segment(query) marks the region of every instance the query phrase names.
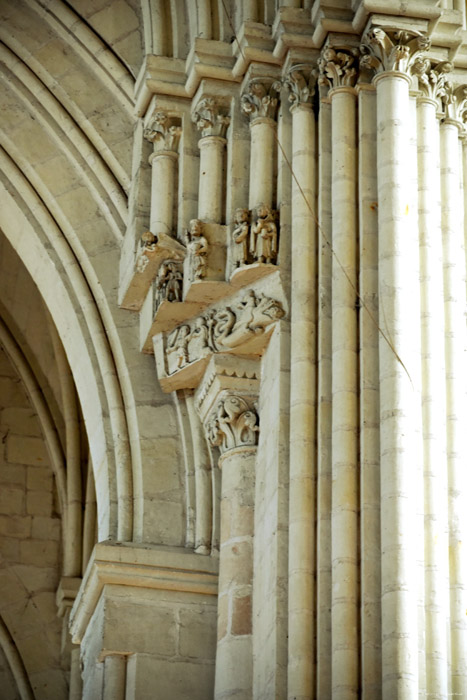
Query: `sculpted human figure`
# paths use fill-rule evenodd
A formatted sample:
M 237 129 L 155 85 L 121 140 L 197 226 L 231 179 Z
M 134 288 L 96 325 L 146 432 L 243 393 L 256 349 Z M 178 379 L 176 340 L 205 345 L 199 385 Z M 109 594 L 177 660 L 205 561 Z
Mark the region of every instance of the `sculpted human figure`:
M 182 299 L 182 273 L 180 269 L 180 263 L 172 261 L 164 261 L 159 269 L 156 282 L 156 304 L 157 308 L 164 300 L 171 302 L 175 301 L 180 302 Z
M 204 225 L 202 221 L 197 219 L 190 220 L 190 229 L 187 235 L 187 243 L 189 251 L 192 274 L 194 280 L 203 279 L 206 275 L 207 262 L 208 244 L 207 240 L 204 235 Z
M 255 223 L 252 227 L 251 234 L 250 250 L 256 260 L 263 263 L 271 263 L 277 258 L 277 228 L 274 219 L 273 213 L 270 207 L 264 204 L 260 204 L 257 209 L 257 219 Z
M 234 247 L 234 260 L 236 268 L 248 263 L 249 247 L 249 233 L 250 229 L 249 222 L 249 210 L 245 208 L 238 208 L 235 213 L 234 223 L 236 224 L 232 234 L 233 240 L 236 245 Z
M 167 345 L 167 350 L 168 370 L 170 374 L 185 366 L 189 361 L 188 347 L 190 332 L 190 326 L 184 325 L 178 328 L 177 328 L 169 335 Z

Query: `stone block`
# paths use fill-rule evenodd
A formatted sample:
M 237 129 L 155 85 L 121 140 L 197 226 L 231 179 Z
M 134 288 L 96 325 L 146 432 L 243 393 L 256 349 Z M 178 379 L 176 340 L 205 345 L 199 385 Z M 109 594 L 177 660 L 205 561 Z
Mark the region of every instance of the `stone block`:
M 31 534 L 31 517 L 24 516 L 0 515 L 0 536 L 7 536 L 19 538 L 28 538 Z
M 20 488 L 3 486 L 0 490 L 0 514 L 4 514 L 19 515 L 23 514 L 25 502 L 24 495 L 24 491 Z
M 20 542 L 20 553 L 21 563 L 39 567 L 52 567 L 58 564 L 59 547 L 57 542 L 52 541 L 36 540 L 30 539 L 32 540 L 25 540 Z
M 20 436 L 13 434 L 9 434 L 7 438 L 7 460 L 11 463 L 16 463 L 28 465 L 35 465 L 42 466 L 48 464 L 49 460 L 47 450 L 45 444 L 42 439 L 35 437 L 30 437 Z
M 127 700 L 205 700 L 213 697 L 214 689 L 214 664 L 204 663 L 206 664 L 182 662 L 173 663 L 147 656 L 137 654 L 129 658 L 127 668 Z
M 29 407 L 29 403 L 18 378 L 16 377 L 6 377 L 0 376 L 0 395 L 3 405 L 7 407 Z
M 231 634 L 236 635 L 247 635 L 252 633 L 252 607 L 251 596 L 233 597 L 232 602 Z
M 181 656 L 209 660 L 214 660 L 216 647 L 216 611 L 203 609 L 199 610 L 182 609 L 179 614 L 180 626 L 179 651 Z
M 28 467 L 27 472 L 27 486 L 28 490 L 37 491 L 52 491 L 52 486 L 53 474 L 50 468 L 34 467 Z
M 50 516 L 53 511 L 53 496 L 52 492 L 44 491 L 28 491 L 26 495 L 26 510 L 29 515 Z
M 8 406 L 10 407 L 3 408 L 0 413 L 0 425 L 8 426 L 12 433 L 19 435 L 35 436 L 40 437 L 41 433 L 38 418 L 34 411 L 30 408 Z
M 104 616 L 102 621 L 103 629 L 102 654 L 107 651 L 128 652 L 132 651 L 141 653 L 154 654 L 170 657 L 174 656 L 177 652 L 178 633 L 174 608 L 166 607 L 157 608 L 151 605 L 151 600 L 146 604 L 132 602 L 128 597 L 121 599 L 114 598 L 106 601 L 102 609 Z
M 0 483 L 11 486 L 17 485 L 20 486 L 24 486 L 26 482 L 26 467 L 22 465 L 3 463 L 0 468 Z
M 59 541 L 61 532 L 61 519 L 35 515 L 32 518 L 31 535 L 34 539 L 55 540 Z

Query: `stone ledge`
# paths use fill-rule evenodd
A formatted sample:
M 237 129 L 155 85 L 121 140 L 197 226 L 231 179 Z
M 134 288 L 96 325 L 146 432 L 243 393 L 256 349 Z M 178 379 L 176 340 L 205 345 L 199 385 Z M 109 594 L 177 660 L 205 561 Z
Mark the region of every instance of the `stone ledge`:
M 217 597 L 218 587 L 218 560 L 214 558 L 198 555 L 180 548 L 165 547 L 161 545 L 146 545 L 126 543 L 104 542 L 95 546 L 81 586 L 70 614 L 70 629 L 74 643 L 80 643 L 105 587 L 121 586 L 192 593 Z

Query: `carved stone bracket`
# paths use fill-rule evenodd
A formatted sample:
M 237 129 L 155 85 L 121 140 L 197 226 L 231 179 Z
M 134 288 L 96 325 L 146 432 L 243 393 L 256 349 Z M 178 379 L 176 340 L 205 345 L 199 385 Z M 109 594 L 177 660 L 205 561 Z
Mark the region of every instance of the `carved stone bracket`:
M 159 269 L 165 260 L 176 262 L 183 261 L 186 255 L 186 248 L 174 238 L 162 232 L 157 234 L 147 231 L 142 235 L 136 257 L 135 272 L 121 305 L 123 308 L 136 311 L 140 310 L 150 288 L 159 273 Z
M 318 72 L 316 68 L 306 64 L 296 64 L 290 68 L 284 80 L 284 84 L 289 91 L 289 99 L 291 111 L 300 107 L 312 108 L 314 97 L 315 97 Z
M 197 127 L 201 132 L 201 137 L 214 136 L 225 138 L 227 128 L 230 123 L 230 118 L 226 113 L 226 108 L 216 98 L 208 97 L 202 100 L 198 105 L 193 115 L 193 120 Z
M 220 308 L 212 308 L 194 319 L 178 326 L 170 333 L 161 333 L 154 337 L 154 351 L 160 384 L 164 391 L 172 391 L 176 389 L 197 387 L 210 357 L 216 353 L 231 353 L 237 355 L 261 355 L 265 348 L 269 339 L 269 327 L 283 317 L 285 313 L 280 302 L 251 290 L 240 301 Z
M 360 48 L 362 56 L 360 60 L 360 65 L 373 71 L 377 74 L 388 71 L 409 74 L 414 63 L 419 57 L 422 52 L 430 49 L 430 39 L 418 32 L 403 30 L 385 30 L 377 27 L 369 31 L 365 37 Z
M 358 76 L 358 57 L 359 53 L 357 49 L 349 48 L 334 48 L 329 46 L 325 47 L 318 61 L 318 67 L 320 72 L 318 81 L 320 85 L 330 88 L 347 87 L 354 87 Z
M 241 106 L 243 113 L 247 115 L 251 121 L 260 118 L 268 118 L 272 120 L 276 120 L 281 85 L 279 81 L 269 78 L 253 78 L 248 82 L 246 90 L 242 95 L 241 100 Z
M 154 114 L 144 132 L 144 137 L 154 144 L 154 153 L 163 152 L 167 151 L 177 153 L 181 132 L 181 122 L 180 118 L 170 116 L 162 110 L 158 110 Z

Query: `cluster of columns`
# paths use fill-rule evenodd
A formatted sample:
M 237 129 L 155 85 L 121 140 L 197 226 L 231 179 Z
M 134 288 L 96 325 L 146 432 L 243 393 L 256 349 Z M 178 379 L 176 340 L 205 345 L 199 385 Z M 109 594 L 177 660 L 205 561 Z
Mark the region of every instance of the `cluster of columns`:
M 289 475 L 288 690 L 289 698 L 416 697 L 422 692 L 446 699 L 451 694 L 467 695 L 467 573 L 463 548 L 466 534 L 462 509 L 467 493 L 462 417 L 466 416 L 465 260 L 461 182 L 467 180 L 461 96 L 445 78 L 450 67 L 424 58 L 428 44 L 423 37 L 374 29 L 364 37 L 364 48 L 326 45 L 317 63 L 292 65 L 284 81 L 291 95 L 292 147 L 290 471 Z M 233 418 L 222 410 L 225 393 L 199 414 L 212 447 L 219 447 L 222 489 L 216 697 L 251 697 L 252 678 L 251 607 L 255 455 L 257 442 L 227 441 L 225 425 Z M 279 86 L 273 78 L 250 79 L 242 99 L 242 110 L 250 116 L 249 208 L 275 205 L 276 122 Z M 194 117 L 201 132 L 198 217 L 217 224 L 224 222 L 224 186 L 227 107 L 210 98 L 199 103 Z M 153 154 L 152 222 L 172 228 L 173 199 L 161 201 L 160 181 L 174 188 L 174 151 Z M 206 554 L 209 524 L 206 514 L 197 513 L 204 534 L 196 539 Z M 229 392 L 249 405 L 241 413 L 252 412 L 252 396 Z M 374 72 L 371 82 L 360 79 L 360 68 Z M 240 687 L 235 671 L 241 667 L 245 686 Z M 190 398 L 190 423 L 198 420 Z M 212 432 L 213 410 L 219 423 Z

